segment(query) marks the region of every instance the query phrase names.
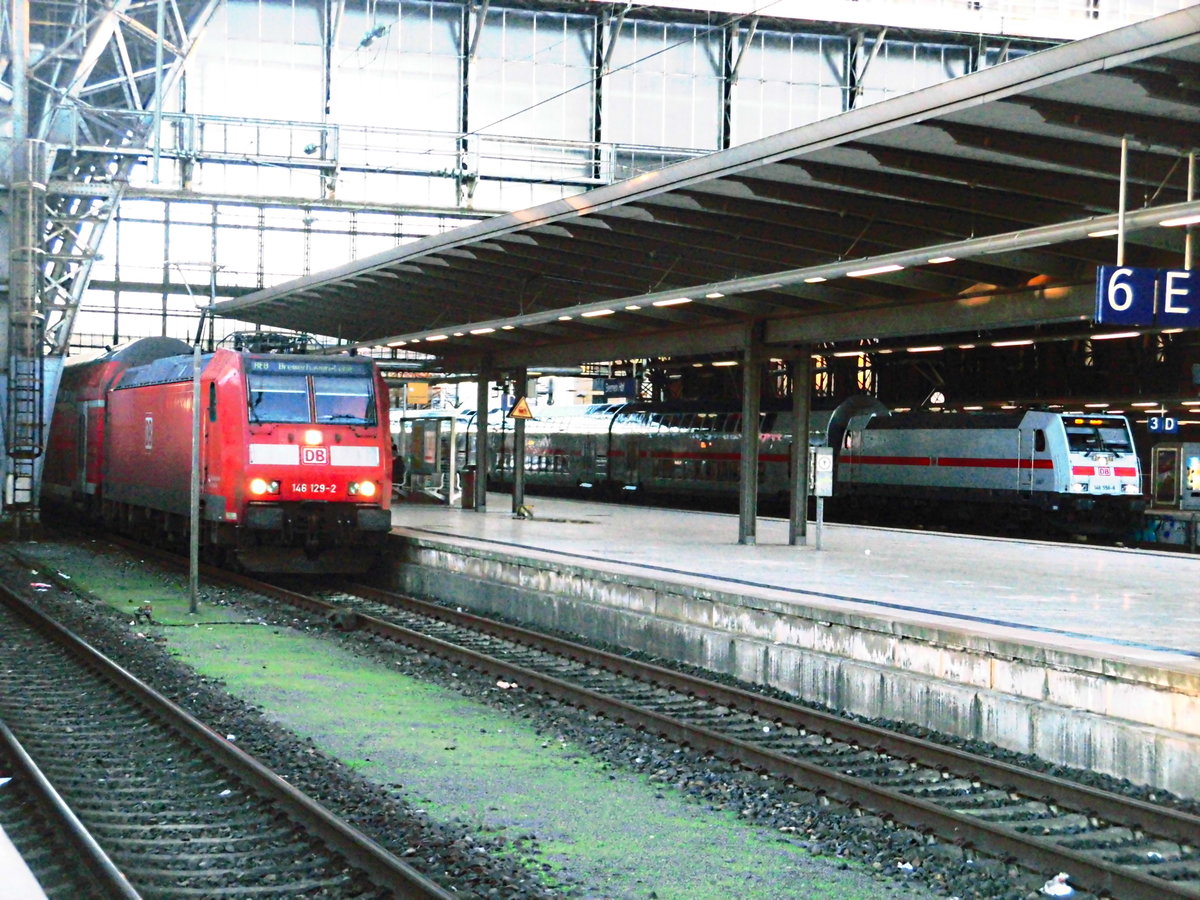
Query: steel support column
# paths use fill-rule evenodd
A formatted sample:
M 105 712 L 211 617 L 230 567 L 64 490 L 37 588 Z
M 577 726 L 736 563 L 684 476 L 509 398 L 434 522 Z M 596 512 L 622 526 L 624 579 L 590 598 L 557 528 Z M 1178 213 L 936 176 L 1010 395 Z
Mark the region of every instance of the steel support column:
M 522 418 L 513 418 L 513 450 L 512 454 L 513 468 L 512 511 L 514 515 L 520 514 L 525 502 L 525 446 L 526 420 Z M 528 372 L 524 367 L 516 369 L 513 375 L 514 400 L 526 397 L 528 392 Z
M 762 355 L 761 326 L 755 325 L 751 327 L 742 355 L 743 379 L 741 456 L 739 484 L 739 544 L 752 545 L 756 544 L 756 531 L 758 488 L 758 461 L 760 446 L 760 420 L 762 369 Z
M 791 451 L 790 486 L 789 544 L 802 546 L 806 544 L 809 489 L 809 458 L 812 368 L 811 346 L 800 347 L 791 362 L 793 435 Z
M 481 513 L 486 512 L 486 499 L 488 468 L 488 428 L 489 392 L 491 373 L 489 364 L 481 367 L 477 380 L 475 468 L 476 472 L 475 485 L 475 511 Z M 456 452 L 454 447 L 450 452 Z

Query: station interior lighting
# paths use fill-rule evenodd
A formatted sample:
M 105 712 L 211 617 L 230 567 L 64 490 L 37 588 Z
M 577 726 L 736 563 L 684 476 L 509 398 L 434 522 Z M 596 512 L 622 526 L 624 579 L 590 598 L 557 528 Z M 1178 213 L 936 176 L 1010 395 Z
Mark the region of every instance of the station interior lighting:
M 867 277 L 875 275 L 895 272 L 903 270 L 904 266 L 897 264 L 887 264 L 846 272 L 846 276 L 853 278 Z
M 1176 227 L 1196 224 L 1200 224 L 1200 214 L 1184 216 L 1163 220 L 1158 224 L 1163 227 Z
M 654 301 L 652 305 L 656 307 L 664 307 L 691 303 L 692 299 L 689 297 L 675 297 L 677 298 L 672 298 Z

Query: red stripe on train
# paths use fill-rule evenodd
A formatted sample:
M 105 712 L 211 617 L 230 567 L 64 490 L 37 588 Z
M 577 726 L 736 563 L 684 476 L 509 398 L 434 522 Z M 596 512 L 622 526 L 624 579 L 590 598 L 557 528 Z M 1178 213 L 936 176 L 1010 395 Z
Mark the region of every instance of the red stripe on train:
M 993 468 L 1053 470 L 1053 461 L 1048 459 L 977 458 L 940 457 L 935 460 L 929 457 L 873 456 L 852 456 L 847 457 L 845 461 L 851 464 L 876 465 L 891 465 L 933 467 Z

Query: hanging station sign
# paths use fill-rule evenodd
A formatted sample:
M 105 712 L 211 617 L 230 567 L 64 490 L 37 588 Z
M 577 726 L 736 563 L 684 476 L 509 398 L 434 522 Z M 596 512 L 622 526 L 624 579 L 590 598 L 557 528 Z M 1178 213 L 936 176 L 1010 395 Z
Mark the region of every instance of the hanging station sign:
M 1095 323 L 1100 324 L 1168 328 L 1200 328 L 1200 270 L 1143 268 L 1122 266 L 1102 266 L 1097 268 Z

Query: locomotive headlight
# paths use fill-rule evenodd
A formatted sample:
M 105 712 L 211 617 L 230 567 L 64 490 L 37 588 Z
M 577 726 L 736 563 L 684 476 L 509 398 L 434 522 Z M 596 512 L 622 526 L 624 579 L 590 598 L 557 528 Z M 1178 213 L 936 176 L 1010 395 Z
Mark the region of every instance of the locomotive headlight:
M 1122 486 L 1122 493 L 1129 494 L 1141 494 L 1138 484 L 1127 483 Z
M 250 491 L 253 496 L 262 496 L 270 494 L 278 494 L 280 490 L 280 485 L 278 481 L 271 481 L 261 478 L 253 478 L 250 483 Z
M 304 432 L 304 441 L 306 445 L 313 446 L 317 446 L 323 443 L 323 435 L 321 431 L 317 429 L 309 429 Z
M 367 498 L 374 497 L 378 489 L 377 485 L 371 481 L 363 481 L 365 482 L 349 483 L 349 494 Z
M 1086 482 L 1073 482 L 1069 488 L 1070 492 L 1075 493 L 1085 493 L 1089 487 Z

